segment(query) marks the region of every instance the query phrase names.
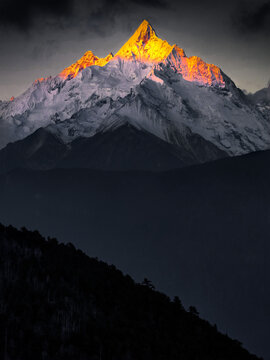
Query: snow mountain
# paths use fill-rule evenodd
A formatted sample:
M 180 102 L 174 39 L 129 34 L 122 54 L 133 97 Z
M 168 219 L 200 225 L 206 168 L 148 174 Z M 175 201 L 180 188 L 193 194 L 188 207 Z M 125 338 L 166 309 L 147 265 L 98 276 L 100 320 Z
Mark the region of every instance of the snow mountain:
M 268 86 L 268 87 L 262 89 L 253 94 L 250 94 L 248 95 L 251 101 L 256 105 L 258 109 L 263 115 L 265 117 L 270 121 L 270 80 Z
M 21 95 L 7 102 L 0 102 L 0 148 L 4 148 L 8 143 L 23 140 L 41 128 L 50 133 L 65 151 L 63 156 L 70 152 L 83 139 L 106 136 L 106 144 L 110 133 L 118 152 L 125 152 L 122 138 L 126 131 L 137 137 L 141 134 L 157 138 L 154 145 L 166 143 L 180 161 L 181 166 L 213 160 L 221 157 L 239 155 L 258 150 L 264 150 L 270 148 L 270 125 L 269 120 L 248 97 L 237 88 L 231 79 L 216 66 L 205 62 L 200 58 L 195 56 L 188 57 L 182 49 L 176 45 L 170 45 L 167 41 L 160 39 L 148 21 L 144 20 L 132 36 L 114 56 L 111 52 L 104 58 L 98 58 L 89 50 L 83 57 L 56 76 L 38 79 Z M 96 155 L 99 151 L 98 147 L 94 146 Z M 0 155 L 6 159 L 9 155 Z

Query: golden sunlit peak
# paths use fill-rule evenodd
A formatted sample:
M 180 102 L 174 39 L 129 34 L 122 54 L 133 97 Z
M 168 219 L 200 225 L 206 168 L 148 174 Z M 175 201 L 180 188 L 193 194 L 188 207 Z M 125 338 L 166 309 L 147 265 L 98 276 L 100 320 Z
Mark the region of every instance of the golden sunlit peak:
M 113 54 L 111 53 L 104 58 L 100 58 L 94 55 L 95 54 L 91 51 L 87 51 L 79 60 L 67 68 L 62 71 L 59 75 L 59 77 L 66 79 L 68 78 L 71 79 L 77 76 L 79 72 L 87 67 L 94 65 L 103 66 L 107 64 L 113 57 Z
M 187 57 L 185 54 L 184 50 L 180 48 L 176 45 L 174 45 L 173 50 L 167 60 L 171 67 L 175 69 L 176 72 L 181 74 L 185 80 L 192 82 L 196 82 L 205 85 L 216 85 L 221 87 L 225 87 L 225 82 L 222 75 L 221 71 L 216 65 L 206 63 L 199 57 L 195 56 Z
M 115 56 L 123 59 L 130 60 L 134 59 L 146 62 L 159 62 L 163 60 L 168 56 L 172 49 L 172 46 L 168 42 L 157 37 L 156 32 L 147 20 L 144 20 L 132 36 L 116 54 Z
M 104 66 L 112 59 L 121 59 L 127 61 L 137 61 L 155 65 L 162 62 L 167 64 L 183 77 L 187 81 L 195 82 L 206 85 L 216 85 L 224 87 L 225 83 L 220 69 L 214 65 L 206 63 L 198 57 L 187 57 L 183 49 L 175 45 L 171 45 L 165 40 L 160 39 L 151 25 L 147 20 L 143 21 L 134 33 L 124 45 L 120 49 L 115 56 L 111 53 L 104 58 L 100 58 L 94 55 L 93 51 L 88 51 L 76 62 L 62 71 L 58 76 L 64 79 L 72 79 L 76 77 L 81 70 L 94 65 L 99 66 Z
M 148 41 L 152 38 L 157 36 L 155 31 L 151 25 L 147 20 L 143 20 L 143 21 L 130 39 L 134 40 L 137 42 L 142 41 L 140 42 L 145 43 Z

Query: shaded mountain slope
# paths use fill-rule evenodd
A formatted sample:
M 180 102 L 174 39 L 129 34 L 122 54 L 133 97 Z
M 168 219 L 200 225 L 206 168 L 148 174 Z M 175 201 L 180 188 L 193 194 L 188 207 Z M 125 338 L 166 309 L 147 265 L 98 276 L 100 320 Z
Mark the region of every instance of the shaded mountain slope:
M 51 133 L 42 128 L 23 140 L 12 143 L 0 151 L 0 173 L 4 173 L 13 169 L 20 168 L 38 169 L 67 168 L 87 168 L 105 170 L 148 170 L 157 171 L 173 169 L 195 164 L 220 157 L 225 157 L 227 154 L 220 150 L 214 145 L 208 142 L 198 135 L 188 134 L 184 137 L 178 137 L 178 147 L 170 144 L 149 133 L 142 131 L 130 125 L 123 125 L 109 131 L 100 132 L 90 138 L 78 138 L 68 145 L 64 144 L 61 140 Z
M 67 146 L 60 141 L 52 134 L 41 128 L 34 133 L 22 140 L 7 145 L 4 149 L 0 150 L 0 172 L 10 171 L 12 169 L 21 168 L 44 169 L 48 169 L 55 166 L 63 157 L 67 151 Z
M 41 230 L 44 234 L 56 236 L 62 241 L 71 241 L 88 253 L 115 264 L 139 280 L 145 276 L 153 280 L 158 288 L 171 295 L 180 294 L 185 305 L 195 304 L 202 315 L 231 336 L 240 339 L 249 350 L 270 359 L 268 343 L 270 291 L 269 287 L 270 265 L 270 244 L 269 240 L 270 226 L 270 152 L 262 152 L 243 157 L 226 159 L 198 166 L 162 173 L 136 172 L 105 172 L 80 169 L 67 169 L 47 171 L 14 171 L 0 177 L 0 218 L 2 222 Z
M 121 359 L 201 359 L 257 359 L 242 348 L 238 342 L 218 333 L 216 328 L 198 317 L 194 308 L 189 313 L 184 310 L 179 299 L 172 301 L 164 294 L 154 291 L 150 282 L 146 280 L 143 285 L 136 284 L 129 276 L 125 276 L 113 266 L 109 266 L 94 259 L 89 258 L 71 244 L 60 246 L 54 238 L 46 241 L 37 232 L 19 231 L 11 227 L 6 228 L 0 225 L 0 354 L 3 359 L 17 360 L 46 359 L 52 360 L 85 359 Z
M 253 94 L 248 94 L 249 99 L 256 105 L 259 110 L 264 116 L 266 119 L 270 120 L 270 83 L 269 81 L 268 87 L 262 89 Z
M 248 94 L 248 96 L 253 103 L 258 104 L 265 105 L 269 105 L 270 103 L 270 82 L 268 86 L 269 87 L 264 88 L 260 90 L 259 90 L 253 94 Z

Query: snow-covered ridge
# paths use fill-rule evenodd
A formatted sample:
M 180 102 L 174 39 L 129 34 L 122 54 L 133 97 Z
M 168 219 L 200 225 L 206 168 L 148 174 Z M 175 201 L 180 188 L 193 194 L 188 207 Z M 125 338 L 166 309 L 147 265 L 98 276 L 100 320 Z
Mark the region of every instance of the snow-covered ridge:
M 148 21 L 144 20 L 139 27 L 131 37 L 120 49 L 114 57 L 111 52 L 106 58 L 99 58 L 90 51 L 86 52 L 83 57 L 74 64 L 62 71 L 59 76 L 63 78 L 73 78 L 77 76 L 78 72 L 85 68 L 93 65 L 104 66 L 113 59 L 121 59 L 127 61 L 134 61 L 134 60 L 148 64 L 157 64 L 161 62 L 166 62 L 175 68 L 175 70 L 179 73 L 188 81 L 192 81 L 211 86 L 212 85 L 224 87 L 225 85 L 220 69 L 214 65 L 205 63 L 201 58 L 195 56 L 187 57 L 183 49 L 180 48 L 176 45 L 171 45 L 165 40 L 160 39 Z
M 260 90 L 253 94 L 248 94 L 249 99 L 257 106 L 258 110 L 262 113 L 264 117 L 270 121 L 270 82 L 269 82 L 267 87 Z
M 100 58 L 94 55 L 92 51 L 87 51 L 83 56 L 82 58 L 81 58 L 76 62 L 62 71 L 58 76 L 64 79 L 70 79 L 76 77 L 81 70 L 85 69 L 85 68 L 93 65 L 102 66 L 106 65 L 113 57 L 113 54 L 111 53 L 104 58 Z
M 0 102 L 0 148 L 5 146 L 8 142 L 24 138 L 40 127 L 45 127 L 67 143 L 79 137 L 90 137 L 101 131 L 106 131 L 126 123 L 149 132 L 168 142 L 180 145 L 191 134 L 197 134 L 229 155 L 237 155 L 270 147 L 270 124 L 261 113 L 248 100 L 241 91 L 237 89 L 232 81 L 215 65 L 208 64 L 198 57 L 187 57 L 183 49 L 157 37 L 156 33 L 147 21 L 143 21 L 133 35 L 115 55 L 110 54 L 105 58 L 98 58 L 90 50 L 74 64 L 64 70 L 57 76 L 37 80 L 21 95 L 9 102 Z

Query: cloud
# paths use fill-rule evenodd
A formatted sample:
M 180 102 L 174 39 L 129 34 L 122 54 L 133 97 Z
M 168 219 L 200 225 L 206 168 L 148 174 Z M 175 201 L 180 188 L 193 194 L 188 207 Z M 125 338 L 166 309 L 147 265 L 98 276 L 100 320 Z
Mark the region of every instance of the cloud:
M 67 16 L 71 15 L 72 11 L 72 6 L 73 0 L 56 0 L 58 1 L 50 0 L 24 0 L 26 1 L 16 0 L 11 1 L 9 0 L 1 0 L 0 5 L 0 21 L 2 25 L 12 26 L 19 29 L 26 30 L 30 28 L 34 23 L 36 16 L 52 17 Z
M 270 33 L 270 1 L 267 1 L 260 4 L 253 5 L 253 7 L 249 6 L 245 7 L 243 3 L 239 7 L 236 18 L 234 16 L 234 24 L 240 32 L 249 34 Z
M 128 12 L 129 6 L 134 5 L 140 5 L 146 7 L 168 8 L 168 3 L 164 0 L 131 0 L 127 1 L 123 0 L 105 0 L 101 1 L 95 0 L 11 0 L 0 0 L 0 22 L 2 26 L 12 27 L 18 30 L 28 31 L 37 26 L 39 21 L 59 24 L 59 26 L 67 25 L 76 21 L 87 17 L 92 19 L 95 18 L 97 23 L 103 19 L 110 22 L 114 16 Z
M 136 4 L 150 6 L 166 9 L 169 8 L 169 3 L 165 1 L 161 0 L 131 0 Z

